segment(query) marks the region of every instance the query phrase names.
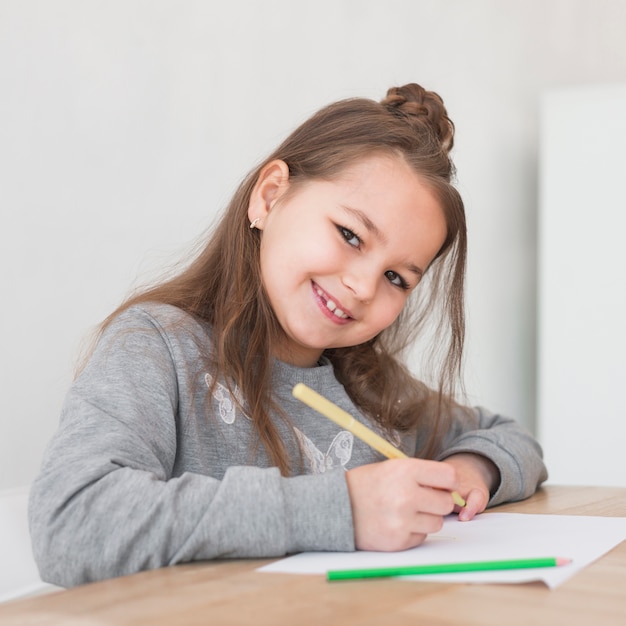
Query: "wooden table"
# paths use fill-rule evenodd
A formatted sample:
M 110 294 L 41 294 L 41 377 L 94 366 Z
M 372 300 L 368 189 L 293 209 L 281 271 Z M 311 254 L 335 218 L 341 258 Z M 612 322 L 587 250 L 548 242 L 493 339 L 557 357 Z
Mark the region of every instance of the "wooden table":
M 51 625 L 84 626 L 123 625 L 181 625 L 211 624 L 226 626 L 235 624 L 304 626 L 381 625 L 459 626 L 566 625 L 602 626 L 626 624 L 626 541 L 553 591 L 539 583 L 512 585 L 451 584 L 381 579 L 327 583 L 322 576 L 259 573 L 254 570 L 269 560 L 228 561 L 195 563 L 146 572 L 0 605 L 0 625 Z M 525 502 L 501 506 L 493 510 L 514 512 L 614 516 L 626 516 L 626 488 L 574 487 L 547 486 Z

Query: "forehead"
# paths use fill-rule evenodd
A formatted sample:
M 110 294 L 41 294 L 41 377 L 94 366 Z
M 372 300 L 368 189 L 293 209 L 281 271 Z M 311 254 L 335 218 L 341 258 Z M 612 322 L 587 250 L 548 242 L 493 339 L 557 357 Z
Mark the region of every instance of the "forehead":
M 405 191 L 412 187 L 414 192 L 418 187 L 421 192 L 427 192 L 436 200 L 434 192 L 430 188 L 428 180 L 412 167 L 402 156 L 388 153 L 374 153 L 352 161 L 331 177 L 325 180 L 343 185 L 346 192 L 358 193 L 360 191 L 388 193 L 396 191 Z
M 334 191 L 341 195 L 357 199 L 365 205 L 357 208 L 387 209 L 391 211 L 404 209 L 415 210 L 416 217 L 425 210 L 443 214 L 443 209 L 437 195 L 428 180 L 417 172 L 400 156 L 384 155 L 373 155 L 354 162 L 347 166 L 328 182 L 335 187 Z

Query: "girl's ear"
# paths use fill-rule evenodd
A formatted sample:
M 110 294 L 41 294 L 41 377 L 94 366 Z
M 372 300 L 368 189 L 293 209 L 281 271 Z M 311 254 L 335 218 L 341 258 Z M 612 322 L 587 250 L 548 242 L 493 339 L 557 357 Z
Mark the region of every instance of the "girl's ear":
M 289 170 L 287 164 L 281 160 L 273 160 L 264 166 L 261 171 L 251 194 L 248 209 L 248 217 L 251 223 L 254 223 L 256 229 L 262 230 L 264 219 L 275 203 L 283 194 L 287 189 L 289 185 Z

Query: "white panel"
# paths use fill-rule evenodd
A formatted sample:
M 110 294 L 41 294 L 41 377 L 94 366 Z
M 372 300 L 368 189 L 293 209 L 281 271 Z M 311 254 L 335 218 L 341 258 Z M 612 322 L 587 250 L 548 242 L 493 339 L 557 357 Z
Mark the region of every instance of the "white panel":
M 561 89 L 548 93 L 542 102 L 539 297 L 539 435 L 545 451 L 551 483 L 626 485 L 626 364 L 626 84 Z

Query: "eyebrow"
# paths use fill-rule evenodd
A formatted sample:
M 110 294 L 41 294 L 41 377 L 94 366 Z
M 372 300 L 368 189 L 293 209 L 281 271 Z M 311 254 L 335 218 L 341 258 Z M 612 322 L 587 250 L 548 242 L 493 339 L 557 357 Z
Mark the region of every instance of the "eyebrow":
M 360 210 L 346 205 L 341 205 L 343 209 L 361 222 L 367 231 L 382 243 L 386 243 L 387 239 L 383 232 L 377 227 L 367 215 Z M 421 278 L 424 274 L 424 271 L 418 266 L 410 262 L 404 264 L 407 270 L 408 270 Z

